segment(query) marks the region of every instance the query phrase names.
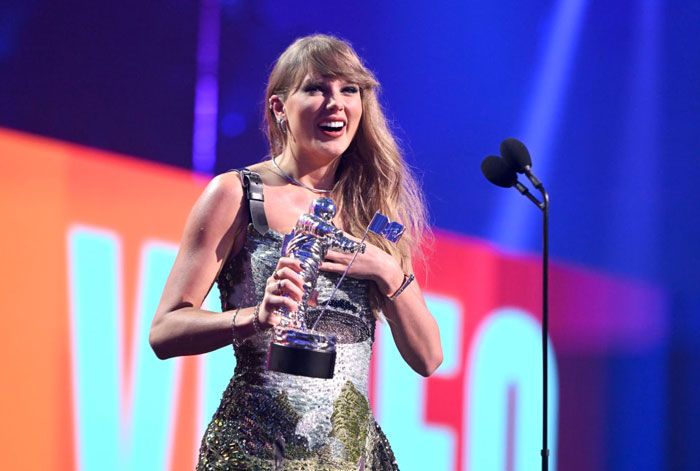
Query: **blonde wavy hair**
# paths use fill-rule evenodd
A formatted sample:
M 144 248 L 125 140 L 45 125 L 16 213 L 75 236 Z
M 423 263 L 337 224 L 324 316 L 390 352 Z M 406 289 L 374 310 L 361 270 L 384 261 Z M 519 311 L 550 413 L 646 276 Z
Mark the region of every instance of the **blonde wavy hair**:
M 298 39 L 287 48 L 278 59 L 270 75 L 266 91 L 265 104 L 273 94 L 279 96 L 283 101 L 292 93 L 298 90 L 307 75 L 316 75 L 326 78 L 341 78 L 359 84 L 362 103 L 362 115 L 356 135 L 346 151 L 341 156 L 331 197 L 336 204 L 344 230 L 357 237 L 361 236 L 375 213 L 379 211 L 393 221 L 397 221 L 405 225 L 406 231 L 398 244 L 392 244 L 371 232 L 368 238 L 370 242 L 384 249 L 399 261 L 405 273 L 409 271 L 412 257 L 421 259 L 422 254 L 415 251 L 430 234 L 423 194 L 412 171 L 404 161 L 399 147 L 389 127 L 378 100 L 379 84 L 371 71 L 366 67 L 348 42 L 326 35 L 318 34 Z M 278 126 L 273 111 L 266 107 L 264 129 L 270 144 L 270 157 L 280 155 L 286 144 L 287 137 Z M 371 295 L 373 309 L 378 309 L 381 295 L 374 289 Z

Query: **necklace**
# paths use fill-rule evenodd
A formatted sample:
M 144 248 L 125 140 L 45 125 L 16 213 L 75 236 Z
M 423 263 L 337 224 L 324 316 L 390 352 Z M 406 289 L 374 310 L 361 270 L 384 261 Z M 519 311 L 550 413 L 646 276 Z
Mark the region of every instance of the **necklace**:
M 314 192 L 319 193 L 332 193 L 332 188 L 331 190 L 323 189 L 319 189 L 305 185 L 289 175 L 282 170 L 276 161 L 276 157 L 274 157 L 271 159 L 274 165 L 285 178 L 293 184 Z

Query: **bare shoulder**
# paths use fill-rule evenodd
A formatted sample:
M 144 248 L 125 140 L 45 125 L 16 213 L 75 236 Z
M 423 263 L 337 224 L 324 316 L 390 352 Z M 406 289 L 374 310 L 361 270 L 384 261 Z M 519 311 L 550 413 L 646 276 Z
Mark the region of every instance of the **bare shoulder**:
M 210 235 L 219 238 L 225 233 L 239 233 L 238 228 L 245 224 L 245 212 L 241 210 L 245 204 L 243 191 L 239 175 L 235 172 L 228 172 L 215 177 L 210 181 L 194 206 L 188 222 L 189 229 L 198 237 Z
M 226 209 L 230 209 L 241 204 L 244 194 L 239 174 L 236 172 L 228 172 L 216 176 L 208 183 L 200 198 L 200 201 L 213 209 L 217 208 Z

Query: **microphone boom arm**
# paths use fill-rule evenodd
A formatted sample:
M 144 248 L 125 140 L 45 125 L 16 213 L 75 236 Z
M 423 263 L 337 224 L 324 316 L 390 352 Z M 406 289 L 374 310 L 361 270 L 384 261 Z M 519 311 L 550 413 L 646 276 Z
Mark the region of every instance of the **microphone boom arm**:
M 531 194 L 527 188 L 518 181 L 513 185 L 521 194 L 525 196 L 533 202 L 540 210 L 545 211 L 545 203 L 540 202 L 535 196 Z M 540 191 L 545 191 L 540 182 Z

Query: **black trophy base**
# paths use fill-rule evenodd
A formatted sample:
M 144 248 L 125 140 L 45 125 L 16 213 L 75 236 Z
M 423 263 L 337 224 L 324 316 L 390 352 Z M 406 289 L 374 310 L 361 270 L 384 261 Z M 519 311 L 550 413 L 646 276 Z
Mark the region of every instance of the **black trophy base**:
M 336 355 L 336 351 L 321 351 L 302 348 L 286 345 L 282 345 L 272 342 L 270 346 L 267 365 L 268 370 L 290 374 L 311 377 L 328 379 L 333 378 Z

